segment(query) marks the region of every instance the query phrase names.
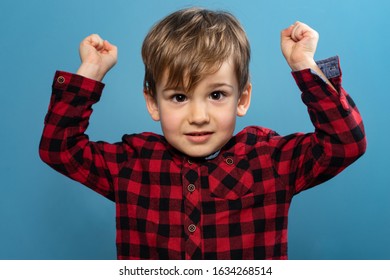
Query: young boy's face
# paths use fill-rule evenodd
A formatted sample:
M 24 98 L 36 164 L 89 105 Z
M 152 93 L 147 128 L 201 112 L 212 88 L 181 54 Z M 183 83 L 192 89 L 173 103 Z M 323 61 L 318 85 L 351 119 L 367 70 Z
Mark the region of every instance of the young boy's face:
M 207 76 L 197 84 L 195 88 L 189 93 L 179 88 L 167 88 L 166 83 L 168 78 L 166 72 L 161 81 L 156 84 L 156 95 L 154 99 L 150 94 L 145 94 L 148 110 L 154 120 L 160 121 L 163 133 L 168 142 L 179 151 L 191 157 L 204 157 L 213 154 L 224 146 L 232 136 L 235 128 L 236 116 L 245 116 L 250 103 L 251 85 L 249 84 L 243 92 L 239 92 L 238 83 L 232 63 L 229 61 L 224 62 L 218 71 L 213 74 Z

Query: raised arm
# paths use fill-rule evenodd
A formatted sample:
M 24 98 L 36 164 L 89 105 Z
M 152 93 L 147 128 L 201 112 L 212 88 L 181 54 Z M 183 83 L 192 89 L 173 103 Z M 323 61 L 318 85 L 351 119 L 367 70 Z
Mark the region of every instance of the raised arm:
M 82 62 L 77 74 L 72 74 L 67 72 L 57 71 L 54 78 L 52 89 L 52 94 L 40 144 L 39 153 L 42 160 L 50 166 L 61 173 L 87 186 L 110 199 L 114 200 L 113 183 L 113 177 L 118 171 L 118 158 L 126 159 L 126 154 L 123 150 L 123 146 L 119 144 L 110 144 L 103 142 L 91 142 L 85 132 L 88 126 L 93 104 L 99 101 L 104 85 L 100 82 L 116 61 L 117 53 L 116 47 L 103 40 L 97 35 L 91 35 L 82 41 L 80 48 L 80 54 Z
M 315 63 L 314 56 L 318 40 L 318 33 L 305 24 L 298 22 L 281 32 L 281 46 L 284 57 L 293 71 L 293 75 L 302 93 L 302 99 L 308 109 L 309 115 L 315 129 L 313 133 L 298 133 L 282 137 L 277 135 L 269 139 L 272 147 L 272 156 L 277 173 L 283 178 L 287 185 L 292 186 L 292 194 L 326 181 L 340 172 L 362 155 L 366 148 L 366 139 L 361 116 L 354 102 L 341 85 L 341 73 L 338 58 L 336 57 Z

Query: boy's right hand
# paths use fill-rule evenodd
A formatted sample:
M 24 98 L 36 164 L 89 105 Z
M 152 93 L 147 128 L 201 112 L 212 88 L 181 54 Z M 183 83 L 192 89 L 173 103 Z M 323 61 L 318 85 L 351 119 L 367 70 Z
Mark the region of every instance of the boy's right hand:
M 81 64 L 77 72 L 79 75 L 99 81 L 101 81 L 107 72 L 116 64 L 117 60 L 117 46 L 110 44 L 107 40 L 103 40 L 100 36 L 96 34 L 92 34 L 84 39 L 81 43 L 79 50 L 81 60 Z

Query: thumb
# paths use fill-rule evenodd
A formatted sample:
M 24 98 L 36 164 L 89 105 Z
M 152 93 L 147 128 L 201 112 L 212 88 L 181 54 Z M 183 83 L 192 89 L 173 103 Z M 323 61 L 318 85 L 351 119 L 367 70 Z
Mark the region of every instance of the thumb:
M 291 38 L 296 42 L 298 42 L 305 39 L 306 40 L 317 40 L 318 42 L 318 32 L 317 32 L 313 29 L 304 23 L 297 21 L 294 25 L 294 27 L 291 32 Z
M 111 52 L 117 52 L 117 47 L 109 42 L 110 41 L 104 40 L 103 45 L 103 47 L 106 51 Z
M 86 38 L 87 43 L 88 43 L 92 46 L 97 50 L 99 51 L 104 48 L 103 44 L 104 42 L 102 38 L 97 34 L 92 34 Z
M 104 48 L 102 53 L 108 55 L 105 57 L 109 58 L 110 62 L 111 65 L 109 67 L 111 68 L 115 63 L 116 65 L 118 55 L 118 51 L 117 47 L 106 40 L 103 42 Z
M 291 25 L 285 29 L 283 31 L 282 29 L 281 36 L 283 38 L 290 38 L 293 30 L 295 26 L 293 23 L 292 25 Z
M 298 21 L 293 24 L 291 32 L 291 39 L 296 42 L 300 41 L 303 37 L 303 28 L 304 24 L 302 24 Z

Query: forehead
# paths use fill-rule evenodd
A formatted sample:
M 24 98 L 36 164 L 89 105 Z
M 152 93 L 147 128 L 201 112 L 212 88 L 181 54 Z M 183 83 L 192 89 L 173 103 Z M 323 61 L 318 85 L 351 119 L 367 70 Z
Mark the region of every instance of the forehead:
M 205 73 L 198 73 L 199 79 L 196 83 L 190 84 L 195 81 L 188 73 L 188 71 L 181 73 L 181 77 L 175 77 L 173 80 L 170 74 L 169 69 L 165 69 L 160 81 L 157 82 L 157 91 L 162 91 L 178 89 L 183 90 L 190 92 L 194 91 L 196 88 L 200 88 L 214 86 L 220 86 L 225 85 L 230 87 L 234 90 L 238 90 L 238 81 L 236 76 L 235 69 L 233 63 L 231 59 L 230 59 L 223 62 L 220 66 L 216 67 L 210 67 L 210 71 L 205 71 Z

